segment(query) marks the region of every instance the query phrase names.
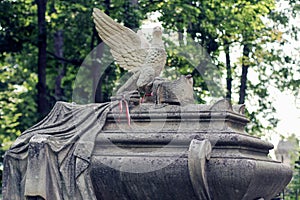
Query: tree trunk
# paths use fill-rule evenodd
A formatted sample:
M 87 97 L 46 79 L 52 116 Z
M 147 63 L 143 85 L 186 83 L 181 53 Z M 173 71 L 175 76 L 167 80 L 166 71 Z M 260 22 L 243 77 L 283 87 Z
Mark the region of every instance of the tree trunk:
M 243 50 L 242 67 L 242 72 L 240 85 L 239 100 L 239 104 L 244 104 L 245 102 L 246 93 L 247 85 L 247 77 L 249 65 L 249 56 L 251 48 L 250 44 L 244 44 Z
M 227 40 L 225 40 L 224 43 L 224 47 L 226 59 L 226 74 L 227 72 L 226 81 L 227 84 L 226 85 L 227 88 L 226 97 L 229 101 L 231 101 L 232 95 L 232 75 L 230 59 L 230 46 Z
M 104 52 L 103 45 L 100 45 L 98 44 L 102 43 L 103 42 L 101 38 L 99 37 L 96 29 L 94 28 L 93 32 L 93 36 L 91 50 L 95 49 L 94 48 L 94 43 L 95 39 L 94 39 L 96 36 L 97 45 L 98 45 L 100 46 L 95 47 L 97 48 L 94 53 L 93 58 L 92 74 L 93 84 L 93 92 L 94 102 L 97 103 L 101 103 L 105 101 L 103 97 L 103 95 L 102 86 L 105 75 L 105 69 L 100 69 L 106 66 L 101 66 L 101 65 L 98 61 L 97 63 L 97 59 L 101 59 L 103 56 L 103 50 Z M 110 0 L 106 0 L 104 1 L 105 5 L 105 12 L 108 16 L 109 14 L 111 1 Z
M 178 38 L 180 46 L 183 46 L 184 44 L 184 40 L 183 42 L 184 37 L 183 32 L 182 30 L 178 30 Z
M 46 50 L 47 46 L 47 34 L 45 16 L 46 10 L 47 0 L 36 0 L 37 5 L 38 9 L 38 84 L 37 82 L 38 97 L 37 101 L 38 105 L 38 111 L 41 116 L 42 117 L 46 115 L 48 111 L 47 95 L 46 88 L 46 69 L 47 59 L 46 54 L 47 54 Z
M 65 63 L 62 61 L 58 61 L 56 66 L 58 74 L 55 81 L 55 98 L 58 102 L 58 100 L 63 100 L 64 92 L 62 86 L 61 87 L 62 80 L 65 75 Z M 54 34 L 54 41 L 55 55 L 59 57 L 63 58 L 63 47 L 64 45 L 63 32 L 61 29 Z

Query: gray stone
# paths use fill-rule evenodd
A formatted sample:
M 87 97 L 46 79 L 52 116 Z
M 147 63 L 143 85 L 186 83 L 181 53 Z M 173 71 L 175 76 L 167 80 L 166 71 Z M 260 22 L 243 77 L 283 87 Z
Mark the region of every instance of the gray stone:
M 3 200 L 39 199 L 56 200 L 91 200 L 95 199 L 108 200 L 131 199 L 136 200 L 181 200 L 185 199 L 196 200 L 239 200 L 270 199 L 283 189 L 291 179 L 293 173 L 289 167 L 269 158 L 268 154 L 273 145 L 245 133 L 244 128 L 249 121 L 244 117 L 244 105 L 232 106 L 228 101 L 222 100 L 212 105 L 193 105 L 193 82 L 191 76 L 182 77 L 175 81 L 156 81 L 166 62 L 166 55 L 162 39 L 162 31 L 159 27 L 154 28 L 151 48 L 147 48 L 141 37 L 129 29 L 117 23 L 98 9 L 94 9 L 93 15 L 97 30 L 102 38 L 111 48 L 111 52 L 120 66 L 129 69 L 134 73 L 112 99 L 111 103 L 80 105 L 58 102 L 46 118 L 23 133 L 5 154 L 3 182 Z M 143 104 L 137 106 L 139 99 L 137 90 L 154 95 Z M 120 110 L 125 103 L 125 113 Z
M 244 127 L 248 121 L 241 113 L 243 106 L 234 106 L 234 111 L 227 101 L 221 101 L 213 106 L 201 105 L 189 105 L 184 107 L 173 105 L 163 106 L 147 104 L 134 108 L 131 112 L 132 123 L 129 127 L 124 116 L 124 121 L 118 122 L 114 119 L 120 113 L 112 111 L 108 116 L 107 122 L 103 129 L 102 133 L 98 135 L 92 159 L 91 172 L 92 181 L 96 192 L 97 199 L 218 199 L 241 199 L 245 200 L 264 199 L 271 199 L 287 185 L 293 175 L 291 169 L 279 162 L 269 159 L 268 152 L 274 147 L 270 143 L 263 141 L 244 132 Z M 195 141 L 202 142 L 207 140 L 213 149 L 207 158 L 197 156 L 211 151 L 192 151 Z
M 111 105 L 115 103 L 79 105 L 61 102 L 57 102 L 52 110 L 46 118 L 21 134 L 6 153 L 4 159 L 3 188 L 3 200 L 43 199 L 51 200 L 72 199 L 84 200 L 89 199 L 96 199 L 89 174 L 90 159 L 94 146 L 95 137 L 100 133 Z
M 267 155 L 274 145 L 244 133 L 244 127 L 249 121 L 241 114 L 244 106 L 231 106 L 227 101 L 223 100 L 211 106 L 190 104 L 185 106 L 160 104 L 144 104 L 134 107 L 130 112 L 132 123 L 128 125 L 126 115 L 118 111 L 118 102 L 103 104 L 76 105 L 59 102 L 45 119 L 22 134 L 7 153 L 5 157 L 3 186 L 4 200 L 19 199 L 116 199 L 208 199 L 237 199 L 250 200 L 262 198 L 271 199 L 287 185 L 293 174 L 289 167 L 271 159 Z

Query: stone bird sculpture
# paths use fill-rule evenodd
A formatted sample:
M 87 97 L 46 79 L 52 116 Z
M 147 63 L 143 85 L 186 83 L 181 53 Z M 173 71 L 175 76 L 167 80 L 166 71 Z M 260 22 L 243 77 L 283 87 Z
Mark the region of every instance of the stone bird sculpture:
M 115 60 L 119 65 L 121 67 L 130 71 L 134 74 L 117 90 L 117 95 L 130 91 L 137 90 L 146 93 L 147 89 L 146 88 L 150 86 L 155 77 L 159 76 L 165 65 L 167 56 L 162 39 L 162 31 L 161 27 L 156 27 L 153 29 L 152 40 L 150 43 L 144 38 L 142 37 L 140 32 L 136 33 L 132 30 L 116 22 L 107 15 L 95 7 L 93 13 L 94 22 L 100 38 L 110 47 L 110 51 Z

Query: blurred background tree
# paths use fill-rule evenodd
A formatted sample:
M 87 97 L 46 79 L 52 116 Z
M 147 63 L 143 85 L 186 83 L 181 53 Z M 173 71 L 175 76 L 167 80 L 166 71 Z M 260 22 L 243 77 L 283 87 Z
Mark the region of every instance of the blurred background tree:
M 1 145 L 0 154 L 2 155 L 20 133 L 34 124 L 48 113 L 57 100 L 72 101 L 75 84 L 81 95 L 86 96 L 92 102 L 102 102 L 109 101 L 109 97 L 116 86 L 116 82 L 125 72 L 113 63 L 107 67 L 96 58 L 106 53 L 102 48 L 94 48 L 102 42 L 95 29 L 92 18 L 92 8 L 98 7 L 119 22 L 130 28 L 138 28 L 148 16 L 157 15 L 164 28 L 177 33 L 179 47 L 184 47 L 188 43 L 198 43 L 211 59 L 200 59 L 198 63 L 191 63 L 185 58 L 190 54 L 198 53 L 193 49 L 186 49 L 186 56 L 179 53 L 176 48 L 168 48 L 168 58 L 165 76 L 170 76 L 175 72 L 181 74 L 192 74 L 194 78 L 196 100 L 201 103 L 206 103 L 205 98 L 213 94 L 206 82 L 212 80 L 214 76 L 220 76 L 220 85 L 225 82 L 224 94 L 220 90 L 219 96 L 227 97 L 234 103 L 246 103 L 255 108 L 246 112 L 252 123 L 248 128 L 250 133 L 262 136 L 266 130 L 270 130 L 276 127 L 278 121 L 274 115 L 275 109 L 272 104 L 269 87 L 273 86 L 283 91 L 289 89 L 297 95 L 300 82 L 299 75 L 300 71 L 298 55 L 294 52 L 286 52 L 282 50 L 284 46 L 298 40 L 299 26 L 289 22 L 299 16 L 299 3 L 294 0 L 284 0 L 278 1 L 285 4 L 284 9 L 277 9 L 275 0 L 237 0 L 192 1 L 184 0 L 163 1 L 149 0 L 130 0 L 126 1 L 112 0 L 100 0 L 94 1 L 72 0 L 2 0 L 0 3 L 0 139 Z M 75 79 L 81 65 L 89 76 Z M 204 69 L 211 64 L 215 65 L 217 70 L 213 73 L 205 73 Z M 85 59 L 89 55 L 92 62 L 84 69 Z M 249 80 L 249 71 L 255 74 L 257 81 Z M 262 117 L 266 123 L 260 122 Z M 192 41 L 185 40 L 192 37 Z
M 277 148 L 275 152 L 277 160 L 281 161 L 285 164 L 290 166 L 293 171 L 293 177 L 291 181 L 284 190 L 281 194 L 281 198 L 288 200 L 295 200 L 299 199 L 300 195 L 300 145 L 300 141 L 294 133 L 290 136 L 282 139 L 277 146 Z

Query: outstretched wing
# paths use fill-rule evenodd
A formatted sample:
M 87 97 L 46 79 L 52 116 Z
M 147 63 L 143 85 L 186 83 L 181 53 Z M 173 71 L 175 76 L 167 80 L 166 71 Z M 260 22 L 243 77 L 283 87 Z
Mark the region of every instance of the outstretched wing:
M 130 29 L 116 22 L 111 18 L 107 15 L 98 9 L 94 7 L 93 14 L 94 22 L 96 26 L 97 31 L 102 40 L 111 48 L 111 52 L 114 58 L 121 67 L 128 70 L 131 70 L 137 67 L 141 67 L 146 57 L 147 53 L 147 49 L 144 43 L 139 36 L 139 35 Z M 150 46 L 147 43 L 146 46 Z

